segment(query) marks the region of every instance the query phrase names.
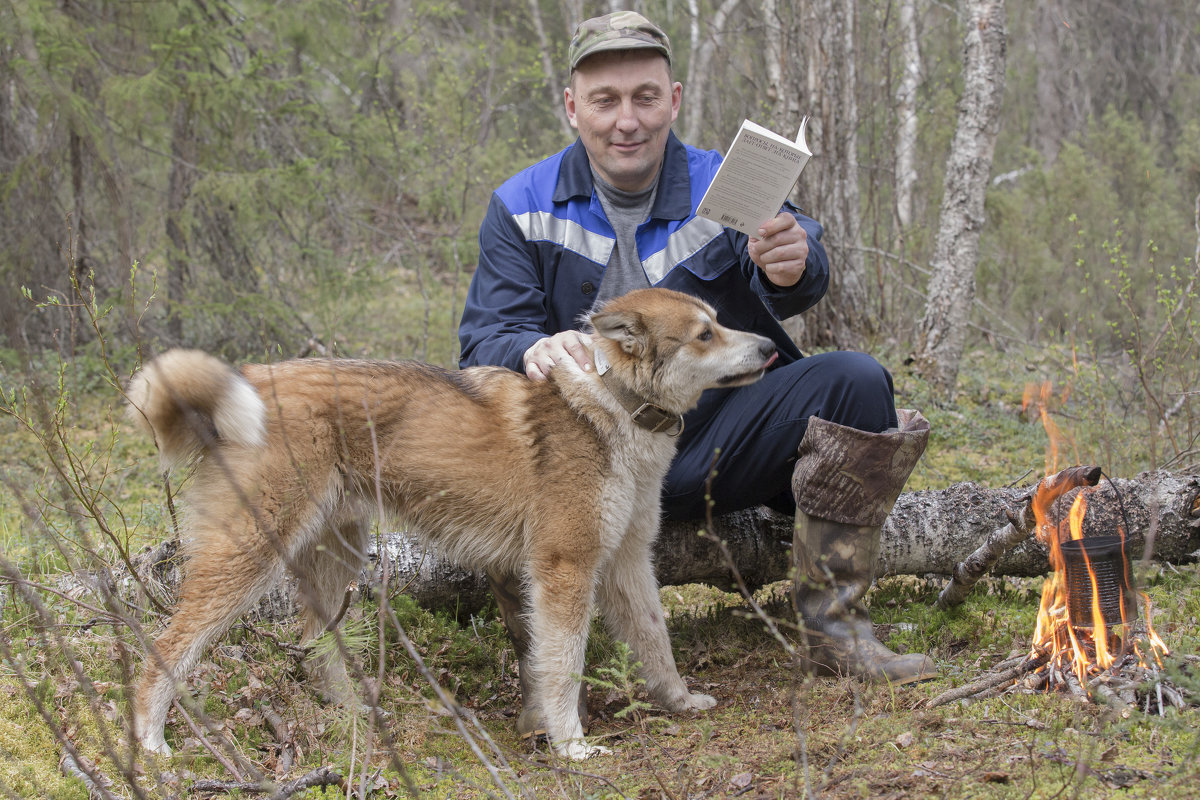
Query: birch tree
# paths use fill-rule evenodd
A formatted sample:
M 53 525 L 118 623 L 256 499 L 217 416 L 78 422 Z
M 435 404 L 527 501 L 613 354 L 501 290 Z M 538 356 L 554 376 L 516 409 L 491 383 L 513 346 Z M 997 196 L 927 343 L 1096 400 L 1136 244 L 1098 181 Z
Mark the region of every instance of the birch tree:
M 916 97 L 919 86 L 921 70 L 919 44 L 916 17 L 916 0 L 900 0 L 898 17 L 901 37 L 901 75 L 896 100 L 897 129 L 895 152 L 896 211 L 899 224 L 902 230 L 908 227 L 912 220 L 913 194 L 917 179 L 915 160 L 917 141 Z
M 683 108 L 684 120 L 684 141 L 694 142 L 700 140 L 700 128 L 704 120 L 704 100 L 708 92 L 708 79 L 714 52 L 720 43 L 728 22 L 741 0 L 723 0 L 711 17 L 706 26 L 700 21 L 701 13 L 695 0 L 688 3 L 691 18 L 690 43 L 692 50 L 685 90 L 688 96 Z
M 815 160 L 805 174 L 802 200 L 811 203 L 812 213 L 825 227 L 824 243 L 830 255 L 830 290 L 825 300 L 806 315 L 806 344 L 856 349 L 877 325 L 870 311 L 865 264 L 860 240 L 861 210 L 859 189 L 857 75 L 854 40 L 858 4 L 852 0 L 821 0 L 809 6 L 801 30 L 808 40 L 798 52 L 808 53 L 808 73 L 811 122 L 815 136 Z
M 542 71 L 545 78 L 545 89 L 549 108 L 555 110 L 555 117 L 566 139 L 573 139 L 574 133 L 566 116 L 562 93 L 563 89 L 559 74 L 551 60 L 552 47 L 543 22 L 539 0 L 529 0 L 530 15 L 538 46 Z
M 777 131 L 794 134 L 804 114 L 810 116 L 806 138 L 814 154 L 792 199 L 826 228 L 823 242 L 830 254 L 831 278 L 828 296 L 810 312 L 785 321 L 785 330 L 803 346 L 824 345 L 858 347 L 874 325 L 868 311 L 867 283 L 860 243 L 861 208 L 859 192 L 857 78 L 854 43 L 857 3 L 826 0 L 797 6 L 767 0 L 762 4 L 765 26 L 776 29 L 764 36 L 768 98 L 772 102 L 771 125 Z
M 996 141 L 1005 77 L 1006 30 L 1004 0 L 964 0 L 962 16 L 966 22 L 963 50 L 963 93 L 958 104 L 958 121 L 947 164 L 940 220 L 925 311 L 918 329 L 916 365 L 946 396 L 953 393 L 967 332 L 970 311 L 974 300 L 980 233 L 984 220 L 984 201 Z

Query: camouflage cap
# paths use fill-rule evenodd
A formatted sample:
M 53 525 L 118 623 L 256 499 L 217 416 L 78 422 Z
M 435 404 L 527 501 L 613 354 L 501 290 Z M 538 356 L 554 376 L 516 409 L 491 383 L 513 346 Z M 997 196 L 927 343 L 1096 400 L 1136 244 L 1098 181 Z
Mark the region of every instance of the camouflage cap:
M 656 50 L 664 55 L 670 64 L 672 57 L 669 39 L 663 31 L 640 14 L 630 11 L 619 11 L 584 21 L 577 27 L 569 49 L 569 70 L 574 71 L 583 59 L 598 52 L 616 50 L 640 49 L 647 48 Z

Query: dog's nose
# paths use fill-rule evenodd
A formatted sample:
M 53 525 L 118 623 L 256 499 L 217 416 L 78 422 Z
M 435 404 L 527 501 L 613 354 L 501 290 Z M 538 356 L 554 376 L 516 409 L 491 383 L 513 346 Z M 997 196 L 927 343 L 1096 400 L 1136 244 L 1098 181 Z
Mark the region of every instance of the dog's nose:
M 765 360 L 775 353 L 776 349 L 774 342 L 768 338 L 762 337 L 760 340 L 758 347 L 760 354 Z

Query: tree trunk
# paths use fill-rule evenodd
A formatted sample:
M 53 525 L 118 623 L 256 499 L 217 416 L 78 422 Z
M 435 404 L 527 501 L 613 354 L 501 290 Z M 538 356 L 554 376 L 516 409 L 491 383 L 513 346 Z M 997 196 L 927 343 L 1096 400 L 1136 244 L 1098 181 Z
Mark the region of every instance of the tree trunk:
M 175 343 L 183 343 L 183 305 L 187 280 L 188 260 L 186 237 L 183 232 L 183 218 L 192 183 L 193 163 L 191 155 L 189 102 L 185 95 L 180 95 L 173 116 L 171 146 L 171 164 L 168 177 L 166 234 L 169 244 L 168 261 L 167 293 L 169 314 L 167 324 L 168 334 Z
M 583 0 L 561 0 L 562 17 L 565 24 L 565 38 L 568 43 L 573 36 L 576 26 L 587 18 L 584 12 L 584 4 Z
M 706 30 L 692 43 L 695 49 L 691 55 L 685 89 L 688 96 L 683 108 L 684 122 L 684 139 L 689 142 L 699 141 L 701 133 L 700 128 L 705 119 L 704 110 L 704 99 L 707 93 L 707 78 L 711 70 L 710 66 L 714 53 L 722 38 L 729 19 L 739 4 L 741 0 L 724 0 L 712 15 Z
M 974 297 L 980 233 L 984 220 L 984 202 L 997 134 L 1005 77 L 1005 0 L 966 0 L 967 28 L 964 43 L 964 91 L 959 103 L 958 123 L 947 165 L 943 200 L 926 307 L 918 332 L 916 365 L 946 396 L 952 395 L 966 338 L 970 312 Z
M 826 0 L 804 6 L 794 17 L 783 46 L 786 87 L 803 101 L 799 102 L 785 94 L 776 105 L 774 120 L 777 131 L 796 131 L 801 112 L 811 115 L 808 139 L 815 156 L 803 175 L 798 192 L 800 205 L 825 226 L 824 243 L 831 261 L 830 287 L 825 300 L 802 317 L 787 321 L 785 328 L 803 347 L 826 346 L 857 349 L 874 327 L 867 291 L 866 267 L 860 240 L 861 207 L 859 190 L 857 81 L 854 41 L 857 3 Z M 799 53 L 807 54 L 807 64 L 803 58 L 786 56 Z
M 898 222 L 902 232 L 912 223 L 913 195 L 917 179 L 917 173 L 915 161 L 918 131 L 916 105 L 921 73 L 920 53 L 916 17 L 916 0 L 901 0 L 899 10 L 899 24 L 902 41 L 902 68 L 900 86 L 897 92 L 896 107 L 897 127 L 895 149 L 896 210 Z
M 530 16 L 539 45 L 542 69 L 545 80 L 545 87 L 549 103 L 548 108 L 554 109 L 556 119 L 567 141 L 575 137 L 566 115 L 563 96 L 563 88 L 558 72 L 551 61 L 550 55 L 553 51 L 547 35 L 538 0 L 529 0 Z
M 1031 503 L 1035 487 L 992 489 L 962 482 L 943 490 L 903 493 L 882 529 L 879 574 L 950 574 L 991 535 L 1018 520 L 1032 531 Z M 1117 523 L 1126 530 L 1135 558 L 1147 553 L 1160 562 L 1180 562 L 1200 557 L 1200 475 L 1182 476 L 1153 471 L 1131 479 L 1103 480 L 1089 495 L 1085 534 L 1111 533 Z M 462 614 L 477 612 L 489 602 L 490 593 L 485 576 L 452 565 L 401 532 L 386 535 L 384 545 L 392 582 L 426 607 L 447 609 Z M 788 577 L 793 518 L 760 507 L 716 518 L 712 531 L 724 541 L 744 583 L 751 590 Z M 710 537 L 698 535 L 704 522 L 666 522 L 655 548 L 658 580 L 663 585 L 701 583 L 736 591 L 737 583 L 722 552 Z M 160 588 L 168 604 L 178 581 L 174 542 L 134 558 L 144 582 Z M 993 574 L 1031 576 L 1048 571 L 1047 550 L 1032 534 L 998 559 Z M 259 614 L 274 618 L 291 612 L 290 600 L 285 592 L 276 592 L 260 609 Z M 362 581 L 369 584 L 381 571 L 377 554 Z M 1074 492 L 1054 506 L 1056 518 L 1064 517 Z
M 762 0 L 761 5 L 763 26 L 762 43 L 764 63 L 765 82 L 765 96 L 771 107 L 778 109 L 781 98 L 785 96 L 784 85 L 783 64 L 784 60 L 782 20 L 779 13 L 777 0 Z M 799 98 L 789 97 L 792 104 Z M 777 110 L 772 116 L 778 115 Z

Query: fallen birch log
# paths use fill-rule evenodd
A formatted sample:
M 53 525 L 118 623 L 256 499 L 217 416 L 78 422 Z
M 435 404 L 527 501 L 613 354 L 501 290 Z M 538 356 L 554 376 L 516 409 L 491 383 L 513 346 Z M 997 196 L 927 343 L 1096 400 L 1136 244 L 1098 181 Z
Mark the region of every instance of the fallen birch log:
M 1102 475 L 1101 468 L 1093 466 L 1078 466 L 1063 470 L 1042 480 L 1034 487 L 1031 501 L 1022 509 L 1007 510 L 1008 522 L 1004 527 L 992 532 L 980 546 L 954 568 L 950 582 L 944 587 L 935 604 L 941 610 L 961 603 L 980 579 L 992 571 L 996 563 L 1012 548 L 1032 535 L 1037 535 L 1037 507 L 1052 509 L 1059 498 L 1075 489 L 1096 486 Z
M 961 482 L 945 489 L 903 493 L 882 530 L 879 574 L 950 574 L 993 534 L 1029 516 L 1035 486 L 993 489 Z M 1114 532 L 1111 526 L 1119 524 L 1125 528 L 1136 559 L 1148 550 L 1155 560 L 1178 563 L 1200 557 L 1200 476 L 1178 476 L 1165 472 L 1150 472 L 1131 479 L 1102 480 L 1089 496 L 1088 524 Z M 374 553 L 363 583 L 376 581 L 387 558 L 391 585 L 401 588 L 423 606 L 470 614 L 486 605 L 490 596 L 486 579 L 480 574 L 458 568 L 399 531 L 383 537 L 382 554 Z M 709 533 L 724 541 L 745 583 L 752 589 L 788 577 L 793 518 L 762 507 L 716 517 Z M 731 591 L 735 586 L 730 569 L 715 543 L 699 532 L 707 528 L 703 521 L 671 522 L 665 523 L 656 546 L 656 568 L 661 585 L 701 583 Z M 1026 576 L 1043 574 L 1049 569 L 1047 551 L 1030 533 L 995 561 L 992 574 Z M 150 550 L 137 558 L 139 573 L 154 572 L 151 584 L 161 586 L 169 601 L 175 579 L 163 570 L 163 559 Z M 1069 492 L 1057 505 L 1066 505 L 1075 495 Z M 265 617 L 287 612 L 283 607 Z M 1022 524 L 1032 533 L 1032 521 Z

